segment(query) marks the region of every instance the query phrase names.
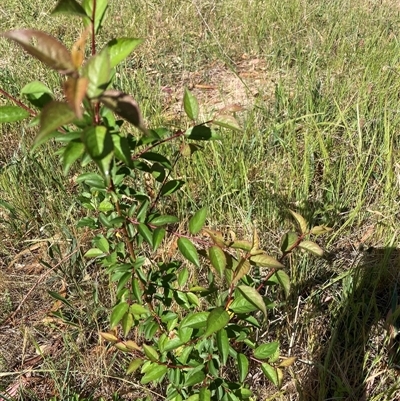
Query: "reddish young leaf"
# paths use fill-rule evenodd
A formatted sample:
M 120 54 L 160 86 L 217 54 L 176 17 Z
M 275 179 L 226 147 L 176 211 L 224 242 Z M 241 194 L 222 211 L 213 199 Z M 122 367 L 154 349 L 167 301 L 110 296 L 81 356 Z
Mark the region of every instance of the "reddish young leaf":
M 242 294 L 245 298 L 260 310 L 264 313 L 265 316 L 267 316 L 266 306 L 262 297 L 256 289 L 252 287 L 244 285 L 242 285 L 237 287 L 237 288 Z
M 107 90 L 101 95 L 99 100 L 107 107 L 142 131 L 142 132 L 147 133 L 141 114 L 140 109 L 136 101 L 129 95 L 123 92 L 115 90 Z
M 3 36 L 16 42 L 30 54 L 52 68 L 63 74 L 69 74 L 75 71 L 75 67 L 68 49 L 61 43 L 58 40 L 44 32 L 30 29 L 23 29 L 19 30 L 14 30 L 4 33 Z
M 317 256 L 323 257 L 324 251 L 315 243 L 311 241 L 303 241 L 299 244 L 299 248 L 307 251 Z
M 277 269 L 285 267 L 284 266 L 284 265 L 274 258 L 264 253 L 256 255 L 250 257 L 250 261 L 259 266 L 273 268 Z
M 207 233 L 215 244 L 220 247 L 225 247 L 226 245 L 221 232 L 209 229 L 203 229 L 203 231 Z
M 248 260 L 244 258 L 241 258 L 237 267 L 235 271 L 235 274 L 233 279 L 232 282 L 233 285 L 237 284 L 241 278 L 245 276 L 250 270 L 251 266 Z
M 68 103 L 69 103 L 77 118 L 82 119 L 82 113 L 81 104 L 86 94 L 87 89 L 88 85 L 88 81 L 85 77 L 77 78 L 69 77 L 64 84 L 64 93 Z
M 112 342 L 117 342 L 118 340 L 118 339 L 113 333 L 101 332 L 100 331 L 99 335 L 107 341 Z
M 227 115 L 219 115 L 212 120 L 213 124 L 232 130 L 239 131 L 243 131 L 240 127 L 237 121 L 233 116 Z
M 85 49 L 85 44 L 90 31 L 90 27 L 89 25 L 82 33 L 80 37 L 74 44 L 72 47 L 71 52 L 71 57 L 74 65 L 77 69 L 81 67 L 82 64 L 84 59 Z
M 250 241 L 242 240 L 236 240 L 226 245 L 228 246 L 228 247 L 236 249 L 240 249 L 246 251 L 250 251 L 252 248 L 252 243 L 248 242 Z
M 301 234 L 305 234 L 307 231 L 307 223 L 305 219 L 299 214 L 291 210 L 289 210 L 289 211 L 295 219 L 298 224 L 300 231 Z
M 40 117 L 40 130 L 34 141 L 34 148 L 35 148 L 50 138 L 58 128 L 73 121 L 75 117 L 75 114 L 71 108 L 67 103 L 55 101 L 52 101 L 45 106 L 42 111 Z

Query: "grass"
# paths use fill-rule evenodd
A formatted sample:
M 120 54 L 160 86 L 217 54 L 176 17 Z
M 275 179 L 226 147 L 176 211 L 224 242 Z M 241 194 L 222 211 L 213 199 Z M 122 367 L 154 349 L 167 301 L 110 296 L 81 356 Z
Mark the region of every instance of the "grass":
M 329 400 L 393 400 L 400 397 L 398 372 L 388 365 L 388 335 L 384 328 L 387 305 L 399 276 L 398 238 L 400 173 L 398 128 L 399 124 L 399 9 L 395 2 L 353 1 L 270 1 L 249 0 L 193 1 L 110 1 L 109 21 L 99 38 L 98 47 L 114 36 L 141 36 L 147 41 L 119 70 L 115 86 L 134 94 L 151 126 L 185 124 L 180 113 L 182 88 L 189 85 L 200 100 L 203 116 L 240 102 L 244 110 L 235 113 L 244 128 L 244 133 L 226 133 L 222 141 L 206 144 L 203 151 L 178 164 L 176 174 L 190 180 L 176 206 L 179 214 L 186 217 L 197 204 L 210 206 L 209 225 L 242 233 L 250 233 L 253 220 L 257 220 L 264 248 L 276 254 L 280 235 L 291 226 L 286 209 L 296 209 L 313 224 L 328 224 L 335 232 L 319 240 L 331 257 L 321 261 L 305 255 L 294 255 L 288 263 L 293 287 L 289 304 L 270 318 L 270 338 L 280 338 L 282 351 L 299 357 L 279 392 L 268 386 L 258 399 Z M 1 125 L 0 130 L 0 199 L 8 204 L 0 209 L 1 258 L 0 286 L 2 319 L 9 315 L 38 280 L 42 280 L 14 318 L 12 327 L 3 326 L 0 344 L 14 343 L 12 347 L 0 346 L 0 391 L 20 376 L 13 361 L 24 362 L 30 354 L 37 355 L 37 346 L 61 340 L 57 350 L 42 355 L 43 363 L 33 371 L 44 380 L 31 381 L 20 399 L 49 399 L 52 393 L 60 399 L 72 399 L 73 393 L 110 399 L 117 391 L 123 399 L 137 399 L 147 391 L 150 397 L 158 397 L 122 374 L 127 361 L 105 351 L 97 341 L 97 330 L 107 328 L 107 309 L 111 305 L 109 284 L 94 267 L 83 262 L 79 251 L 87 245 L 85 234 L 73 228 L 79 213 L 74 204 L 73 172 L 65 178 L 55 156 L 44 146 L 33 157 L 28 150 L 35 132 L 31 127 Z M 18 0 L 4 0 L 0 6 L 0 31 L 24 26 L 49 31 L 70 46 L 80 31 L 61 17 L 47 17 L 54 3 L 44 0 L 27 4 Z M 0 87 L 15 96 L 24 84 L 39 78 L 52 88 L 60 84 L 58 78 L 1 38 Z M 60 291 L 60 280 L 65 280 L 72 305 L 58 321 L 45 320 L 54 303 L 45 290 Z M 33 268 L 39 259 L 55 269 L 47 276 Z M 32 245 L 45 243 L 45 249 Z M 205 84 L 215 89 L 201 89 Z

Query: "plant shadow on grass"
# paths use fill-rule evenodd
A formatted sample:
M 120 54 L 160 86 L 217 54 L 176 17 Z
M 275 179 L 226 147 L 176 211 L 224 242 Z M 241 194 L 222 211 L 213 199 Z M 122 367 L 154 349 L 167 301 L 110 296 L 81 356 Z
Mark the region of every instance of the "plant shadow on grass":
M 400 248 L 370 248 L 363 252 L 359 261 L 355 263 L 350 272 L 342 281 L 342 292 L 338 308 L 332 308 L 325 335 L 321 337 L 320 342 L 326 341 L 319 347 L 318 354 L 313 356 L 314 365 L 299 389 L 301 400 L 325 400 L 368 401 L 372 395 L 376 396 L 378 390 L 384 400 L 397 399 L 399 387 L 398 379 L 400 360 L 400 334 L 396 329 L 400 319 L 388 319 L 388 314 L 397 307 L 397 292 L 400 287 Z M 390 326 L 392 330 L 385 331 Z

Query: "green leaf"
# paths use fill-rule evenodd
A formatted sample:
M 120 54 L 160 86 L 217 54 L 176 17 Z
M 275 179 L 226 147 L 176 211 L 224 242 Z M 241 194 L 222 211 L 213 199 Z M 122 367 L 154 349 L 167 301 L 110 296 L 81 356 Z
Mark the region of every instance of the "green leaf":
M 84 183 L 90 187 L 106 189 L 106 184 L 104 180 L 99 174 L 90 172 L 92 173 L 84 173 L 80 175 L 76 178 L 77 183 Z
M 185 135 L 188 139 L 199 140 L 219 140 L 223 138 L 220 135 L 216 133 L 216 131 L 204 125 L 198 125 L 188 129 L 185 133 Z
M 219 126 L 232 130 L 241 132 L 242 130 L 237 121 L 233 116 L 227 115 L 220 115 L 213 119 L 212 123 Z
M 178 357 L 179 362 L 183 364 L 186 364 L 188 359 L 190 356 L 192 352 L 194 347 L 192 346 L 185 346 L 182 351 Z
M 163 225 L 176 223 L 180 220 L 176 217 L 171 215 L 162 215 L 156 217 L 151 220 L 150 221 L 151 225 L 156 226 L 163 226 Z
M 92 99 L 98 97 L 103 94 L 110 80 L 111 76 L 111 72 L 109 56 L 108 52 L 101 52 L 91 57 L 86 63 L 83 68 L 82 72 L 83 76 L 88 79 L 87 96 Z
M 0 123 L 8 123 L 20 121 L 30 116 L 29 112 L 28 112 L 24 109 L 18 106 L 7 105 L 5 106 L 1 106 L 0 109 Z
M 63 172 L 66 176 L 68 172 L 73 163 L 80 157 L 83 155 L 85 148 L 83 143 L 79 140 L 74 140 L 70 142 L 69 142 L 64 151 L 62 156 Z
M 151 361 L 155 361 L 159 360 L 159 356 L 157 352 L 154 347 L 144 344 L 143 345 L 143 350 L 145 354 Z
M 299 248 L 307 251 L 317 256 L 322 257 L 324 253 L 324 252 L 320 246 L 315 243 L 311 241 L 302 241 L 298 246 Z
M 180 328 L 179 331 L 179 339 L 183 342 L 181 343 L 186 343 L 192 339 L 193 328 L 185 327 L 187 328 Z
M 184 343 L 180 338 L 176 337 L 175 337 L 170 340 L 164 345 L 164 352 L 168 352 L 172 350 L 176 349 L 184 345 Z
M 233 302 L 230 304 L 229 309 L 233 311 L 234 313 L 239 314 L 244 314 L 252 312 L 258 309 L 253 303 L 247 300 L 239 290 L 235 290 L 235 296 Z
M 211 311 L 207 319 L 207 323 L 206 330 L 203 337 L 207 337 L 225 327 L 228 323 L 230 319 L 230 317 L 227 311 L 222 307 L 217 307 Z
M 209 248 L 208 252 L 209 254 L 209 258 L 212 265 L 213 266 L 220 277 L 223 277 L 224 271 L 226 267 L 227 263 L 226 253 L 218 246 L 214 245 Z
M 151 365 L 151 369 L 147 371 L 147 372 L 142 378 L 140 382 L 143 386 L 144 385 L 162 378 L 166 373 L 168 369 L 167 366 L 154 363 Z
M 113 211 L 114 209 L 114 205 L 108 200 L 106 199 L 99 203 L 97 210 L 101 212 Z
M 85 10 L 83 9 L 81 5 L 74 0 L 59 0 L 59 1 L 54 9 L 51 14 L 53 15 L 63 13 L 61 14 L 76 15 L 83 17 L 87 17 Z
M 13 40 L 26 50 L 30 54 L 40 60 L 51 68 L 56 70 L 61 73 L 68 74 L 76 70 L 75 69 L 70 53 L 66 47 L 53 37 L 41 31 L 30 29 L 21 29 L 7 32 L 1 35 L 9 39 Z
M 283 253 L 291 251 L 297 242 L 299 237 L 298 237 L 297 233 L 290 231 L 289 231 L 282 236 L 281 243 L 281 250 Z
M 147 130 L 145 127 L 141 114 L 140 109 L 136 101 L 129 95 L 123 92 L 115 90 L 108 90 L 103 93 L 99 99 L 104 105 L 136 127 L 140 129 L 143 133 L 147 134 Z
M 272 269 L 277 269 L 284 268 L 284 265 L 278 261 L 274 258 L 264 253 L 256 255 L 250 257 L 250 261 L 256 265 L 259 266 L 264 267 L 268 267 Z
M 194 287 L 190 287 L 189 291 L 194 292 L 206 292 L 208 291 L 207 288 L 200 286 L 192 286 Z
M 198 102 L 195 96 L 186 88 L 185 87 L 183 102 L 185 112 L 187 115 L 191 120 L 195 120 L 198 118 L 199 110 Z
M 102 24 L 102 22 L 105 16 L 106 11 L 108 7 L 108 0 L 96 0 L 96 8 L 95 12 L 94 21 L 95 33 L 97 33 Z M 93 11 L 93 0 L 83 0 L 82 2 L 82 6 L 90 20 L 92 19 Z M 88 22 L 84 19 L 85 26 L 88 26 Z
M 160 194 L 162 196 L 170 195 L 175 192 L 179 190 L 185 183 L 184 181 L 180 180 L 169 180 L 162 188 Z
M 141 369 L 141 373 L 146 373 L 150 371 L 155 365 L 156 367 L 156 364 L 150 361 L 145 361 Z
M 200 231 L 203 227 L 204 226 L 207 215 L 208 210 L 207 207 L 202 207 L 204 208 L 199 209 L 192 217 L 189 222 L 189 230 L 192 235 L 194 235 L 200 232 Z
M 109 172 L 111 160 L 113 156 L 113 144 L 111 136 L 106 127 L 100 126 L 96 126 L 94 127 L 90 127 L 84 130 L 82 134 L 82 139 L 85 145 L 87 152 L 96 163 L 99 167 L 103 174 L 107 177 L 109 176 Z
M 286 299 L 289 295 L 290 291 L 290 278 L 287 273 L 282 270 L 277 270 L 269 280 L 269 282 L 274 282 L 282 286 Z
M 239 380 L 242 384 L 244 382 L 247 376 L 249 368 L 249 363 L 248 358 L 243 354 L 238 352 L 237 359 L 239 374 Z
M 102 235 L 100 235 L 94 239 L 94 242 L 95 246 L 105 253 L 108 253 L 110 248 L 108 240 Z
M 141 223 L 136 226 L 139 233 L 146 242 L 152 247 L 153 247 L 153 234 L 150 230 L 145 224 Z
M 228 332 L 224 329 L 219 330 L 216 335 L 217 347 L 219 352 L 221 356 L 221 364 L 226 365 L 229 354 L 229 341 L 227 333 Z
M 200 301 L 198 297 L 193 293 L 189 292 L 187 292 L 186 295 L 190 304 L 199 307 L 200 305 Z
M 254 357 L 258 359 L 266 359 L 272 356 L 277 352 L 279 347 L 279 343 L 277 342 L 270 342 L 272 343 L 263 344 L 256 348 L 253 352 Z
M 189 376 L 190 372 L 188 374 L 186 377 L 185 384 L 183 384 L 187 387 L 189 387 L 202 382 L 205 378 L 205 373 L 201 370 L 202 371 L 198 371 L 193 374 Z
M 99 256 L 103 256 L 104 254 L 105 253 L 101 250 L 97 248 L 90 248 L 84 255 L 84 257 L 89 258 L 95 258 Z
M 159 227 L 153 231 L 153 236 L 152 240 L 153 246 L 153 251 L 156 251 L 159 247 L 165 236 L 166 232 L 165 228 Z
M 114 39 L 107 43 L 105 47 L 108 51 L 110 56 L 110 63 L 111 69 L 115 67 L 121 62 L 127 58 L 135 48 L 144 41 L 141 39 L 124 37 L 122 38 Z
M 198 329 L 202 328 L 206 326 L 208 317 L 210 313 L 208 312 L 199 312 L 195 313 L 192 313 L 186 316 L 181 322 L 179 328 L 179 330 L 183 329 L 188 327 Z
M 139 281 L 137 278 L 133 278 L 132 281 L 132 293 L 136 301 L 141 302 L 142 298 L 142 291 L 140 287 Z M 134 303 L 133 305 L 135 305 Z
M 263 312 L 266 317 L 267 315 L 266 306 L 262 297 L 259 293 L 255 288 L 243 285 L 237 287 L 237 289 L 241 292 L 244 297 L 261 311 Z
M 195 266 L 200 267 L 199 257 L 198 254 L 197 250 L 189 239 L 182 237 L 177 240 L 178 247 L 181 253 L 184 257 L 195 265 Z
M 111 329 L 115 327 L 122 319 L 129 308 L 129 304 L 126 302 L 121 302 L 114 307 L 111 314 L 110 321 L 110 327 Z
M 158 153 L 152 152 L 146 152 L 142 154 L 141 153 L 141 158 L 145 159 L 146 160 L 158 162 L 161 165 L 167 169 L 170 170 L 172 169 L 172 165 L 170 161 L 164 156 Z
M 136 315 L 149 314 L 149 310 L 143 306 L 139 304 L 131 304 L 129 309 L 132 314 Z
M 53 298 L 59 301 L 60 301 L 66 305 L 72 308 L 74 308 L 74 306 L 64 297 L 59 294 L 59 293 L 47 290 L 48 294 Z
M 30 103 L 37 107 L 41 109 L 48 103 L 53 100 L 54 96 L 51 90 L 45 85 L 39 81 L 34 81 L 25 85 L 21 90 L 21 95 L 25 95 Z
M 299 228 L 301 234 L 304 234 L 308 232 L 307 224 L 306 220 L 299 214 L 291 210 L 289 210 L 289 211 L 295 219 L 298 224 Z
M 135 372 L 143 363 L 144 362 L 142 359 L 138 358 L 133 360 L 132 360 L 129 365 L 127 369 L 126 374 L 131 374 Z
M 239 389 L 238 394 L 239 398 L 242 400 L 248 399 L 253 396 L 253 394 L 251 390 L 242 387 L 242 388 Z
M 138 211 L 136 217 L 139 222 L 144 222 L 145 218 L 146 218 L 149 205 L 149 203 L 148 199 L 145 199 L 140 206 Z
M 276 386 L 280 385 L 279 384 L 278 377 L 276 369 L 267 363 L 262 363 L 261 368 L 265 376 Z
M 177 280 L 179 287 L 183 287 L 186 283 L 189 275 L 189 271 L 188 271 L 187 267 L 184 267 L 179 273 L 177 279 Z
M 54 136 L 54 131 L 64 125 L 71 123 L 75 118 L 75 114 L 68 104 L 64 102 L 52 101 L 45 106 L 42 111 L 40 115 L 40 130 L 34 141 L 33 149 L 37 148 L 40 145 L 48 140 L 52 136 Z
M 211 391 L 206 387 L 202 387 L 199 392 L 199 401 L 211 401 Z
M 122 328 L 124 336 L 127 337 L 132 327 L 134 322 L 134 318 L 132 314 L 130 313 L 126 313 L 123 317 L 121 323 Z
M 113 145 L 116 158 L 117 158 L 123 162 L 128 166 L 131 166 L 132 162 L 128 139 L 118 134 L 112 134 Z

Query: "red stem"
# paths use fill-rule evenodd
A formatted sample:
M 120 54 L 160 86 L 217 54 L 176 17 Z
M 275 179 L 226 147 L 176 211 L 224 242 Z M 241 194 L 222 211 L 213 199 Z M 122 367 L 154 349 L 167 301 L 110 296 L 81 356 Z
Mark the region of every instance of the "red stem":
M 92 25 L 91 28 L 91 51 L 93 57 L 96 53 L 96 39 L 95 24 L 96 4 L 96 0 L 93 0 L 93 5 L 91 21 Z M 93 121 L 96 126 L 100 124 L 100 115 L 99 111 L 100 109 L 100 105 L 99 103 L 95 103 L 94 108 L 94 121 Z
M 156 143 L 148 147 L 136 154 L 132 156 L 132 160 L 135 160 L 139 158 L 143 154 L 160 145 L 167 142 L 177 138 L 183 135 L 185 133 L 181 130 L 178 130 L 176 133 L 169 137 L 159 141 Z
M 4 95 L 6 97 L 28 112 L 31 116 L 35 116 L 36 114 L 33 110 L 14 97 L 7 92 L 3 90 L 0 87 L 0 94 Z

